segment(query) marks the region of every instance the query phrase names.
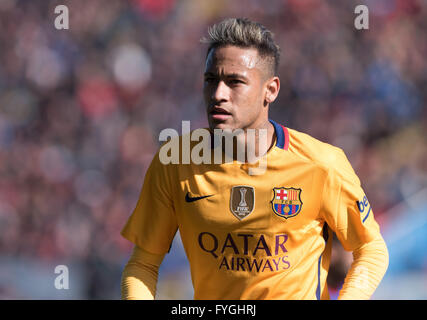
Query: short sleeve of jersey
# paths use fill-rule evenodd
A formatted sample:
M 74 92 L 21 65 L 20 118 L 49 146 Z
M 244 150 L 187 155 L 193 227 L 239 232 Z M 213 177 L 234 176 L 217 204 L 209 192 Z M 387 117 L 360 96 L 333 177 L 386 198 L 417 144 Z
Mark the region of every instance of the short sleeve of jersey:
M 141 193 L 136 206 L 121 233 L 124 237 L 139 247 L 151 253 L 158 254 L 164 254 L 168 252 L 177 230 L 177 222 L 171 194 L 171 187 L 167 170 L 167 166 L 162 164 L 159 159 L 159 153 L 157 153 L 153 159 L 146 173 Z
M 380 231 L 378 223 L 375 221 L 373 211 L 358 178 L 342 150 L 337 153 L 333 166 L 328 170 L 323 192 L 323 196 L 321 213 L 329 226 L 333 229 L 345 250 L 352 251 L 364 244 L 369 242 L 378 236 Z

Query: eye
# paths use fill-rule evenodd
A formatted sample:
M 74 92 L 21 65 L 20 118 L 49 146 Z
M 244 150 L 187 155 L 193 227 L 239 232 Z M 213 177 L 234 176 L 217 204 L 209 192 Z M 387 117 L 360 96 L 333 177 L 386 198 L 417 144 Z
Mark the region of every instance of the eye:
M 205 77 L 204 81 L 207 83 L 214 83 L 216 80 L 216 78 L 212 77 Z
M 241 80 L 237 79 L 230 79 L 228 82 L 229 84 L 234 85 L 244 84 L 245 83 Z

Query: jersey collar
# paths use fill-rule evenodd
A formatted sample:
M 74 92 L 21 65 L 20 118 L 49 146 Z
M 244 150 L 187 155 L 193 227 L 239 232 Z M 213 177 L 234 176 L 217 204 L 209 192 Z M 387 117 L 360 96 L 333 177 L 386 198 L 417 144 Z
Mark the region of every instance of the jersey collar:
M 269 118 L 270 123 L 272 123 L 274 127 L 276 136 L 276 147 L 280 148 L 281 149 L 288 150 L 289 144 L 289 133 L 286 127 L 270 119 Z
M 274 127 L 276 136 L 276 147 L 280 148 L 281 149 L 288 150 L 289 144 L 289 133 L 286 127 L 270 119 L 269 118 L 270 123 L 272 123 Z M 212 135 L 211 133 L 211 149 L 215 148 L 214 137 L 213 133 Z

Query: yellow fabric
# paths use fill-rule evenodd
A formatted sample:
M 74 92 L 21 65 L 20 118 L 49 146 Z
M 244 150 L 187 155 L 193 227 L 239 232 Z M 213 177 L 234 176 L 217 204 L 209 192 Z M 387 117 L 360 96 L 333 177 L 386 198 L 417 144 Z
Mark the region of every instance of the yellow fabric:
M 135 246 L 130 258 L 123 271 L 121 282 L 121 294 L 123 300 L 153 300 L 156 293 L 156 287 L 159 267 L 165 255 L 158 255 L 147 252 Z
M 340 292 L 338 299 L 343 300 L 362 300 L 370 298 L 379 284 L 387 269 L 389 260 L 388 251 L 385 243 L 382 238 L 378 238 L 353 251 L 354 260 L 346 277 L 344 285 Z
M 346 250 L 355 250 L 372 241 L 381 237 L 380 230 L 368 201 L 357 177 L 342 150 L 294 130 L 288 129 L 289 149 L 276 145 L 267 152 L 267 169 L 263 175 L 250 175 L 247 170 L 260 164 L 243 164 L 236 162 L 221 164 L 162 164 L 157 153 L 148 169 L 138 203 L 122 232 L 123 236 L 145 250 L 157 254 L 167 254 L 178 227 L 190 265 L 195 299 L 329 299 L 326 281 L 330 261 L 332 236 L 334 231 Z M 299 213 L 289 218 L 275 213 L 273 203 L 275 195 L 274 188 L 293 188 L 300 191 L 301 209 Z M 240 220 L 231 210 L 232 187 L 248 186 L 254 189 L 254 210 Z M 192 197 L 210 196 L 193 202 L 185 202 L 187 192 Z M 360 253 L 364 260 L 365 251 L 361 249 Z M 192 146 L 199 142 L 191 142 Z

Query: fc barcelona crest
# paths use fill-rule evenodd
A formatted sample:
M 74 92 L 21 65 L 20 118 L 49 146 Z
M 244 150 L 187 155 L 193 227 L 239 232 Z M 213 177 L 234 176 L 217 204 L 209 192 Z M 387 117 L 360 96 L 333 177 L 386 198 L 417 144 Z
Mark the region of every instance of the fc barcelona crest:
M 274 194 L 272 201 L 271 199 L 272 208 L 275 214 L 281 217 L 290 218 L 296 216 L 301 210 L 302 206 L 301 195 L 302 189 L 290 188 L 280 187 L 278 188 L 273 188 Z

